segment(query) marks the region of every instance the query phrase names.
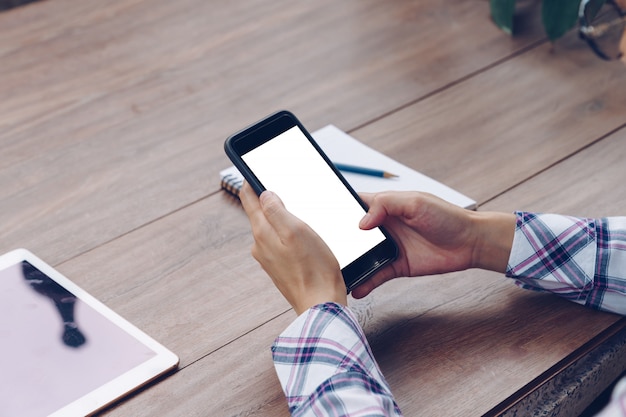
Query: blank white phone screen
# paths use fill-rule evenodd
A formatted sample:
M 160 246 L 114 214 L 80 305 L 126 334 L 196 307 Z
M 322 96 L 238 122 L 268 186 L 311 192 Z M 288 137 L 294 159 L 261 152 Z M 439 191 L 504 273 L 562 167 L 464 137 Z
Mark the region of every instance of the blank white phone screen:
M 358 223 L 366 212 L 348 190 L 309 141 L 302 131 L 296 125 L 273 139 L 243 155 L 242 158 L 254 173 L 266 189 L 275 192 L 282 200 L 288 210 L 311 227 L 327 244 L 337 259 L 341 268 L 345 267 L 385 239 L 384 235 L 378 228 L 366 231 L 360 229 Z

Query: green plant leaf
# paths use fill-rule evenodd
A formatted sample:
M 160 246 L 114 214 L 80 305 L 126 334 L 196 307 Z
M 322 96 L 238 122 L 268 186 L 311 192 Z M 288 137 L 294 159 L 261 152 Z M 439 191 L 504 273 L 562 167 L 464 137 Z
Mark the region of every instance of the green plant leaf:
M 510 35 L 514 34 L 513 33 L 513 23 L 515 11 L 515 0 L 490 0 L 490 5 L 491 15 L 493 20 L 497 26 Z
M 577 23 L 580 0 L 543 0 L 542 5 L 542 19 L 545 31 L 551 41 L 554 41 L 562 36 Z

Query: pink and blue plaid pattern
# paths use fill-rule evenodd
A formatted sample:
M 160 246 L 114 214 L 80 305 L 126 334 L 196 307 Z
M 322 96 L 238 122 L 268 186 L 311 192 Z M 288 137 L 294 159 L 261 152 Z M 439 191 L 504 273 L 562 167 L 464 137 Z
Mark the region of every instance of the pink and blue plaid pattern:
M 512 250 L 506 275 L 515 279 L 520 287 L 541 291 L 548 291 L 592 308 L 626 315 L 626 217 L 613 217 L 597 219 L 590 219 L 551 214 L 540 214 L 524 212 L 517 212 L 517 225 Z
M 313 307 L 296 319 L 276 340 L 272 349 L 274 364 L 293 416 L 401 416 L 401 413 L 386 382 L 375 361 L 362 329 L 349 309 L 333 303 L 327 303 Z

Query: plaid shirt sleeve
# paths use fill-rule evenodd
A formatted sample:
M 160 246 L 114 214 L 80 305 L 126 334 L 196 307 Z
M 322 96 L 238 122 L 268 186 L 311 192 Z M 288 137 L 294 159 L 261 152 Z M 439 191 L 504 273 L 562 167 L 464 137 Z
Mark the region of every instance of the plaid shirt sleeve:
M 600 310 L 626 315 L 626 217 L 615 217 L 596 219 L 579 218 L 553 214 L 540 214 L 524 212 L 517 212 L 517 224 L 511 253 L 506 273 L 507 277 L 514 278 L 519 286 L 528 289 L 551 292 L 578 303 Z
M 363 332 L 352 312 L 347 308 L 334 303 L 316 305 L 298 317 L 276 340 L 272 348 L 273 359 L 278 377 L 285 393 L 292 416 L 401 416 L 401 412 L 394 399 L 389 387 L 376 362 Z

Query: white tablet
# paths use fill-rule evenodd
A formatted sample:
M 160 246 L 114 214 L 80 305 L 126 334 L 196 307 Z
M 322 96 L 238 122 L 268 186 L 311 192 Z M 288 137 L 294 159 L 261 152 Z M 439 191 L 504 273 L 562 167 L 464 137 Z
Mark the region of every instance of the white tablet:
M 73 283 L 50 266 L 26 250 L 18 249 L 0 257 L 0 416 L 81 416 L 90 415 L 158 377 L 178 367 L 178 357 Z

